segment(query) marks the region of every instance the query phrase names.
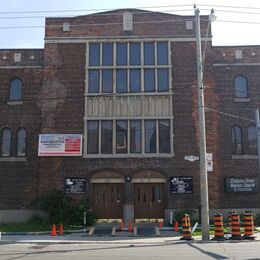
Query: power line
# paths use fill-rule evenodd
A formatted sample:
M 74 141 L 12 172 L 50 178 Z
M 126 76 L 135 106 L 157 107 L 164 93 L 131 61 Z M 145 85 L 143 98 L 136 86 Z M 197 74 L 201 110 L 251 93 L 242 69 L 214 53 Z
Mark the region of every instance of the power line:
M 23 14 L 42 13 L 59 13 L 76 12 L 92 12 L 105 11 L 110 12 L 108 11 L 113 11 L 122 9 L 121 14 L 126 11 L 123 10 L 124 9 L 128 10 L 126 9 L 132 10 L 130 9 L 147 8 L 157 8 L 182 7 L 189 7 L 193 6 L 192 2 L 191 4 L 179 5 L 175 5 L 157 6 L 146 6 L 127 8 L 119 8 L 95 9 L 79 9 L 55 10 L 48 10 L 30 11 L 18 11 L 12 12 L 14 11 L 6 12 L 0 12 L 0 14 Z M 120 13 L 119 11 L 118 13 Z
M 205 106 L 205 110 L 207 110 L 220 113 L 221 114 L 235 118 L 244 120 L 252 122 L 256 123 L 255 122 L 255 120 L 250 119 L 235 115 L 221 111 L 214 109 L 206 107 Z

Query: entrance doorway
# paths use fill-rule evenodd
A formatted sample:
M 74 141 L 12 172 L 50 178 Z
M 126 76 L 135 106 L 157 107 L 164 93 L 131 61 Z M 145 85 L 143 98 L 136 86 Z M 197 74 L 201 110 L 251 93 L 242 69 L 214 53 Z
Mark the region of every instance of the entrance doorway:
M 134 211 L 135 219 L 145 219 L 149 218 L 162 219 L 164 218 L 165 203 L 164 192 L 164 183 L 135 183 L 134 186 Z
M 123 206 L 122 197 L 123 184 L 121 183 L 93 183 L 93 191 L 92 195 L 93 197 L 92 202 L 94 214 L 100 219 L 122 219 L 123 215 Z

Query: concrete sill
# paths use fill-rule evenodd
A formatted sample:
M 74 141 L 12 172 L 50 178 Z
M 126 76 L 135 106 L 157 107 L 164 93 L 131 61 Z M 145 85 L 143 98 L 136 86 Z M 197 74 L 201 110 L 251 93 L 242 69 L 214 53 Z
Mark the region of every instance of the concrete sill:
M 27 158 L 25 157 L 0 157 L 0 162 L 26 162 L 27 160 Z
M 256 155 L 250 155 L 244 154 L 246 155 L 232 155 L 232 159 L 241 159 L 244 160 L 242 159 L 253 160 L 257 160 L 258 158 L 258 156 Z
M 23 105 L 23 101 L 8 101 L 7 104 L 10 105 Z
M 250 102 L 250 98 L 234 98 L 234 102 Z

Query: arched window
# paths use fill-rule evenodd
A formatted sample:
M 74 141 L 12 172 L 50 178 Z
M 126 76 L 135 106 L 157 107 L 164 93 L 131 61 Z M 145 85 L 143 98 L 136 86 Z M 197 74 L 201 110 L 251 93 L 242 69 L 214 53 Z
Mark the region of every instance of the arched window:
M 248 98 L 248 89 L 247 78 L 244 76 L 239 75 L 234 78 L 234 85 L 235 97 L 238 98 Z
M 235 155 L 239 155 L 243 154 L 243 150 L 242 133 L 242 128 L 239 126 L 236 125 L 232 127 L 232 153 Z
M 252 154 L 257 154 L 257 139 L 256 130 L 256 126 L 252 125 L 248 127 L 248 145 L 249 153 Z
M 2 132 L 1 143 L 1 156 L 10 156 L 11 146 L 11 129 L 7 128 L 5 128 L 5 130 L 4 128 Z
M 22 128 L 18 130 L 17 141 L 17 156 L 25 156 L 26 154 L 26 136 L 27 138 L 26 130 L 23 128 Z
M 22 85 L 23 85 L 21 80 L 17 78 L 10 81 L 10 95 L 9 100 L 12 101 L 18 101 L 22 99 Z

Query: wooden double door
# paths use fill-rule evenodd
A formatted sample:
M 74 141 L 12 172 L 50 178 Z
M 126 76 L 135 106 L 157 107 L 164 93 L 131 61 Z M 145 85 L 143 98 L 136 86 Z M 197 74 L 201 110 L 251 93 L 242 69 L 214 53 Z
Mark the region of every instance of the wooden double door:
M 165 202 L 164 187 L 164 183 L 135 183 L 134 186 L 134 213 L 135 219 L 160 218 L 164 218 Z
M 123 203 L 122 199 L 123 195 L 123 184 L 121 183 L 94 183 L 92 187 L 93 189 L 92 195 L 93 197 L 92 202 L 94 214 L 99 218 L 102 219 L 122 219 L 123 217 Z

